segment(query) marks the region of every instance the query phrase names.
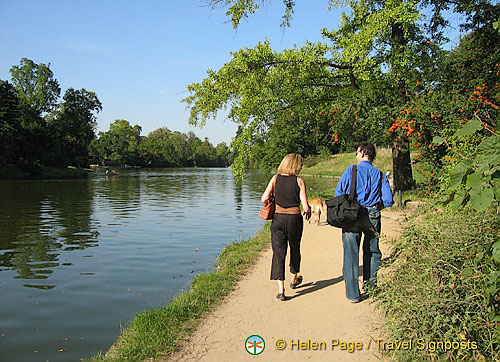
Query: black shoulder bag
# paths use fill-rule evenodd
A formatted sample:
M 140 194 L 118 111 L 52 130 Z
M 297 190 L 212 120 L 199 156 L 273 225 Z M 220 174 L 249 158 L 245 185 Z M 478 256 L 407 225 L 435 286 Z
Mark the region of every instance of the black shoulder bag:
M 360 203 L 355 199 L 357 172 L 357 166 L 354 164 L 352 171 L 352 176 L 349 195 L 345 194 L 326 201 L 327 209 L 327 221 L 329 225 L 340 228 L 347 228 L 356 222 L 359 213 Z

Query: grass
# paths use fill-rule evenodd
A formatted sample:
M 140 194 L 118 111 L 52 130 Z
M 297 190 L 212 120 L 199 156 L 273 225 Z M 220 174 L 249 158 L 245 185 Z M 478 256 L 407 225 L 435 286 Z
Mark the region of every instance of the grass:
M 344 171 L 347 167 L 356 163 L 356 154 L 355 152 L 332 155 L 328 160 L 321 160 L 319 156 L 313 156 L 305 160 L 301 175 L 308 176 L 314 176 L 333 177 L 339 179 Z M 392 174 L 393 165 L 391 148 L 381 148 L 377 150 L 377 155 L 373 163 L 374 166 L 385 173 L 388 169 Z M 312 198 L 316 197 L 325 200 L 334 196 L 334 188 L 331 189 L 323 190 L 313 194 L 308 194 L 308 198 Z M 417 192 L 412 190 L 402 193 L 403 200 L 407 201 L 412 200 L 421 199 Z M 395 202 L 398 203 L 397 195 L 394 195 Z
M 388 272 L 381 275 L 378 292 L 375 296 L 379 306 L 384 312 L 388 339 L 395 342 L 420 339 L 430 343 L 429 348 L 387 351 L 391 358 L 400 361 L 444 360 L 459 361 L 500 361 L 500 315 L 498 311 L 500 284 L 498 266 L 491 256 L 493 243 L 498 240 L 500 221 L 498 217 L 498 206 L 494 205 L 484 212 L 479 213 L 467 208 L 454 214 L 441 207 L 437 208 L 431 201 L 414 212 L 403 229 L 402 237 L 393 241 L 393 263 L 386 265 Z M 436 342 L 448 342 L 455 344 L 447 350 Z
M 172 352 L 195 330 L 201 319 L 205 315 L 223 300 L 233 289 L 237 282 L 269 243 L 270 237 L 269 223 L 252 238 L 245 242 L 230 244 L 223 249 L 217 260 L 217 268 L 213 272 L 196 276 L 191 283 L 190 289 L 179 294 L 166 306 L 141 313 L 134 318 L 128 328 L 124 330 L 118 340 L 106 354 L 102 353 L 91 358 L 93 362 L 102 361 L 143 360 L 166 355 Z
M 347 167 L 356 163 L 356 155 L 354 151 L 350 153 L 344 153 L 331 156 L 329 159 L 316 163 L 306 159 L 304 163 L 304 167 L 301 173 L 303 175 L 321 176 L 340 177 Z M 392 153 L 390 149 L 381 148 L 377 150 L 377 155 L 373 163 L 374 166 L 384 172 L 388 170 L 392 171 Z M 314 165 L 307 166 L 312 163 Z

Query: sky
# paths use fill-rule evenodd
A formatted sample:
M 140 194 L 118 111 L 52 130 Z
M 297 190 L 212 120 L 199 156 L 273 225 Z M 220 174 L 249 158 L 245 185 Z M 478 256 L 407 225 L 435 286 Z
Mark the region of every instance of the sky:
M 181 100 L 189 95 L 185 88 L 188 84 L 200 82 L 205 78 L 207 69 L 217 70 L 232 59 L 230 53 L 246 47 L 251 48 L 268 38 L 274 50 L 279 50 L 303 45 L 306 39 L 314 42 L 321 40 L 320 29 L 336 27 L 340 18 L 341 10 L 327 11 L 328 0 L 298 1 L 292 27 L 283 30 L 280 26 L 284 8 L 280 0 L 270 2 L 235 31 L 225 15 L 225 9 L 211 10 L 203 0 L 70 0 L 0 0 L 0 13 L 2 17 L 0 24 L 0 79 L 11 81 L 10 68 L 20 63 L 21 58 L 28 58 L 39 64 L 49 64 L 61 88 L 61 97 L 68 88 L 82 89 L 95 92 L 103 107 L 97 116 L 97 131 L 105 132 L 116 119 L 124 119 L 142 127 L 142 136 L 160 127 L 185 133 L 192 131 L 201 139 L 207 137 L 213 145 L 223 142 L 230 143 L 236 132 L 236 124 L 227 119 L 224 111 L 214 120 L 210 120 L 204 128 L 189 126 L 188 121 L 189 111 Z
M 226 112 L 220 112 L 216 120 L 210 120 L 204 128 L 189 126 L 188 121 L 189 111 L 181 100 L 189 95 L 185 88 L 189 84 L 200 82 L 205 78 L 207 69 L 217 70 L 232 59 L 230 53 L 246 47 L 251 48 L 267 38 L 275 51 L 303 45 L 306 39 L 313 42 L 322 40 L 320 30 L 325 27 L 330 29 L 337 28 L 341 14 L 340 8 L 327 12 L 328 0 L 297 1 L 291 27 L 284 30 L 279 26 L 285 9 L 281 0 L 273 0 L 234 30 L 226 17 L 224 9 L 211 10 L 203 0 L 0 0 L 0 79 L 11 81 L 10 68 L 20 63 L 21 58 L 28 58 L 39 64 L 49 64 L 61 87 L 61 97 L 68 88 L 82 89 L 95 92 L 103 107 L 97 116 L 97 131 L 105 132 L 116 119 L 125 119 L 132 125 L 141 125 L 143 137 L 160 126 L 185 133 L 192 131 L 201 139 L 207 137 L 213 145 L 223 142 L 229 144 L 237 129 L 237 125 L 226 118 Z

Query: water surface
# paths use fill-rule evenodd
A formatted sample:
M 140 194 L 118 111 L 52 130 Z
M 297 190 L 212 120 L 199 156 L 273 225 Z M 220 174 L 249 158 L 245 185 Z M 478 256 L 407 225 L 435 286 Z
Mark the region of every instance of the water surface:
M 229 169 L 162 169 L 158 170 L 120 170 L 120 176 L 95 176 L 85 180 L 1 181 L 0 206 L 0 361 L 76 361 L 107 350 L 119 335 L 120 331 L 138 312 L 167 304 L 180 290 L 188 288 L 190 280 L 197 274 L 212 270 L 215 259 L 225 245 L 248 239 L 265 223 L 256 216 L 261 206 L 260 197 L 271 175 L 259 172 L 249 173 L 241 184 L 236 184 Z M 334 181 L 314 179 L 306 182 L 309 188 L 315 188 L 318 183 Z

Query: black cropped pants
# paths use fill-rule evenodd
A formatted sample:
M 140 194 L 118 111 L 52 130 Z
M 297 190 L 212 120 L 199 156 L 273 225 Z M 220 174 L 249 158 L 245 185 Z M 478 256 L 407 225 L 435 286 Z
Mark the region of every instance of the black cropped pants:
M 273 253 L 270 280 L 285 280 L 285 262 L 288 243 L 290 246 L 290 272 L 293 274 L 300 272 L 301 253 L 300 255 L 300 244 L 303 228 L 303 220 L 302 215 L 298 214 L 291 215 L 287 214 L 275 214 L 271 227 L 271 241 Z

